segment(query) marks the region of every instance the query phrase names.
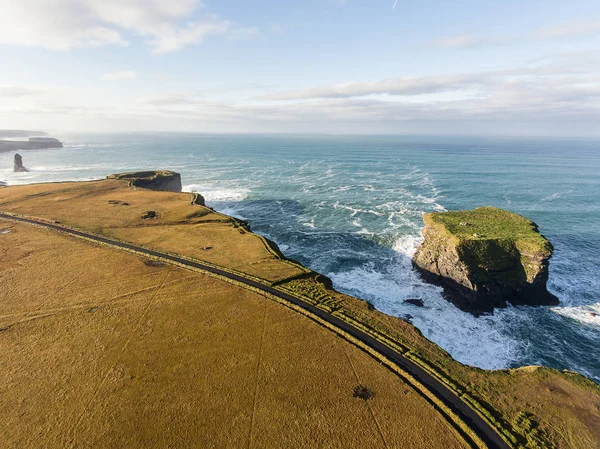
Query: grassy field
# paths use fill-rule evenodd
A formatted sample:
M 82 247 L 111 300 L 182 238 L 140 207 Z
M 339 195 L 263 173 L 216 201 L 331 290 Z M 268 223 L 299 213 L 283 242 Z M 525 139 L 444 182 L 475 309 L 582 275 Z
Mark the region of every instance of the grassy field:
M 270 249 L 263 238 L 244 229 L 243 225 L 231 218 L 205 207 L 193 204 L 191 194 L 152 191 L 132 188 L 125 181 L 105 180 L 94 182 L 16 186 L 0 190 L 0 210 L 46 218 L 96 233 L 110 236 L 161 250 L 172 251 L 181 255 L 224 266 L 269 281 L 275 281 L 308 272 L 304 267 L 282 260 Z M 155 211 L 156 218 L 141 218 L 149 211 Z
M 444 351 L 423 337 L 418 330 L 408 322 L 382 314 L 365 302 L 339 293 L 327 288 L 313 276 L 293 279 L 294 276 L 306 275 L 307 270 L 291 262 L 282 260 L 271 250 L 263 239 L 247 231 L 242 224 L 206 208 L 191 204 L 191 195 L 131 189 L 125 182 L 109 180 L 100 182 L 50 184 L 0 188 L 0 210 L 46 218 L 93 232 L 106 235 L 157 249 L 173 252 L 223 266 L 264 280 L 268 283 L 277 282 L 279 287 L 302 297 L 375 336 L 425 368 L 445 383 L 483 415 L 497 428 L 514 447 L 589 449 L 600 448 L 600 387 L 580 375 L 543 368 L 524 368 L 513 370 L 486 371 L 462 365 L 454 360 Z M 252 420 L 260 419 L 276 421 L 267 425 L 279 430 L 279 435 L 269 431 L 251 432 L 253 445 L 258 447 L 272 445 L 279 441 L 290 447 L 302 447 L 293 441 L 280 440 L 286 437 L 295 438 L 294 432 L 301 428 L 298 444 L 308 444 L 311 438 L 323 443 L 321 447 L 382 447 L 384 439 L 388 447 L 437 447 L 436 444 L 456 444 L 445 442 L 421 442 L 408 435 L 405 424 L 423 430 L 423 420 L 413 419 L 412 414 L 420 415 L 419 406 L 413 411 L 400 405 L 411 393 L 404 395 L 405 387 L 398 378 L 390 383 L 384 399 L 376 390 L 376 397 L 366 402 L 347 397 L 348 404 L 362 404 L 370 415 L 357 415 L 361 418 L 347 417 L 356 410 L 347 409 L 339 415 L 334 414 L 334 408 L 344 405 L 332 396 L 316 398 L 322 394 L 320 387 L 340 392 L 348 387 L 354 388 L 358 384 L 368 384 L 363 375 L 358 365 L 350 366 L 355 360 L 347 351 L 354 351 L 350 345 L 329 335 L 327 342 L 320 340 L 307 330 L 310 326 L 307 320 L 285 309 L 286 321 L 277 321 L 275 313 L 264 311 L 273 306 L 278 310 L 282 307 L 276 304 L 265 306 L 269 301 L 253 293 L 236 289 L 230 286 L 223 288 L 223 293 L 211 292 L 215 285 L 223 285 L 220 281 L 184 272 L 186 277 L 178 286 L 169 287 L 176 279 L 169 277 L 157 298 L 164 298 L 153 303 L 144 316 L 153 316 L 153 323 L 163 323 L 155 330 L 143 320 L 135 326 L 142 326 L 149 335 L 161 335 L 164 340 L 170 333 L 177 334 L 189 328 L 190 335 L 197 331 L 198 323 L 205 323 L 205 317 L 210 315 L 205 309 L 196 309 L 197 304 L 211 304 L 216 314 L 223 307 L 231 311 L 244 310 L 236 320 L 232 316 L 226 320 L 231 327 L 217 327 L 215 331 L 221 340 L 204 337 L 192 340 L 186 350 L 195 353 L 205 344 L 210 355 L 213 347 L 224 348 L 230 338 L 234 349 L 239 337 L 254 341 L 255 346 L 264 347 L 256 339 L 257 326 L 274 336 L 270 346 L 264 346 L 266 352 L 270 350 L 279 357 L 268 364 L 260 363 L 259 371 L 264 369 L 264 377 L 257 383 L 248 379 L 256 379 L 256 355 L 254 361 L 255 375 L 245 374 L 228 384 L 211 391 L 209 397 L 222 396 L 235 402 L 229 389 L 241 382 L 246 389 L 262 392 L 264 385 L 273 398 L 264 400 L 265 409 L 257 405 Z M 85 345 L 78 346 L 77 329 L 88 326 L 78 325 L 81 316 L 64 315 L 71 327 L 61 324 L 52 325 L 52 316 L 38 320 L 31 317 L 42 314 L 50 305 L 59 309 L 72 300 L 82 301 L 80 313 L 84 320 L 92 319 L 86 307 L 98 307 L 85 299 L 98 297 L 97 303 L 103 298 L 116 298 L 126 289 L 117 282 L 111 282 L 106 277 L 108 272 L 115 279 L 126 276 L 129 282 L 137 282 L 135 287 L 147 303 L 149 292 L 144 290 L 151 283 L 156 284 L 158 274 L 171 270 L 173 276 L 181 271 L 164 267 L 146 267 L 134 256 L 117 255 L 121 258 L 127 258 L 128 262 L 115 262 L 115 252 L 103 250 L 96 263 L 63 245 L 58 252 L 44 246 L 35 251 L 19 244 L 12 249 L 34 258 L 30 266 L 25 266 L 22 261 L 12 261 L 5 259 L 7 253 L 0 254 L 0 266 L 3 285 L 11 285 L 10 294 L 21 294 L 19 301 L 3 299 L 1 303 L 3 319 L 10 323 L 19 313 L 26 314 L 20 307 L 30 301 L 38 301 L 20 325 L 11 329 L 16 329 L 31 323 L 46 323 L 42 334 L 32 329 L 31 334 L 22 336 L 21 347 L 9 349 L 22 358 L 21 363 L 35 363 L 30 359 L 37 351 L 28 349 L 27 342 L 34 341 L 45 345 L 54 340 L 67 357 L 71 352 L 61 339 L 74 338 L 75 353 L 82 355 L 86 353 Z M 90 365 L 98 364 L 100 359 L 115 348 L 109 342 L 121 332 L 126 332 L 117 324 L 107 324 L 105 344 L 101 332 L 91 338 L 107 352 L 89 353 L 84 369 L 88 369 Z M 82 412 L 85 417 L 90 413 L 89 432 L 96 432 L 101 427 L 100 422 L 93 424 L 96 415 L 106 423 L 116 420 L 120 423 L 127 421 L 132 427 L 137 425 L 134 417 L 116 417 L 109 414 L 116 406 L 112 402 L 105 402 L 93 412 Z M 138 358 L 140 352 L 160 359 L 160 348 L 165 349 L 177 344 L 157 341 L 144 347 L 145 339 L 136 334 L 121 352 L 123 357 L 134 347 Z M 186 365 L 184 357 L 176 361 L 188 369 L 187 374 L 196 380 L 181 381 L 192 390 L 191 384 L 198 385 L 202 384 L 204 366 L 202 358 L 194 359 L 196 364 Z M 241 418 L 232 424 L 230 429 L 246 428 L 246 440 L 238 439 L 232 429 L 227 441 L 215 440 L 214 447 L 232 446 L 237 448 L 240 441 L 248 442 L 248 423 Z M 47 288 L 43 287 L 45 279 L 60 279 L 62 271 L 52 264 L 52 260 L 59 261 L 61 266 L 78 265 L 72 268 L 75 274 L 84 269 L 78 280 L 56 280 Z M 109 306 L 115 319 L 131 320 L 130 328 L 136 316 L 139 320 L 140 310 L 128 311 L 134 304 L 122 299 L 114 299 L 125 302 L 117 312 Z M 255 298 L 247 304 L 255 301 L 269 318 L 262 319 L 259 312 L 237 308 L 239 295 Z M 171 372 L 169 366 L 156 363 L 155 375 L 159 386 L 165 382 L 163 370 Z M 268 375 L 273 375 L 273 382 L 281 382 L 276 372 L 289 377 L 288 382 L 281 387 L 274 384 L 265 383 Z M 147 389 L 132 390 L 130 398 L 131 404 L 135 403 L 137 394 L 154 394 Z M 295 395 L 305 391 L 305 400 L 314 405 L 299 406 Z M 289 418 L 287 407 L 296 407 L 303 419 Z M 369 416 L 378 432 L 374 434 L 364 429 Z M 293 371 L 307 363 L 316 371 L 309 373 Z M 59 293 L 49 294 L 60 286 L 77 285 L 77 293 L 68 287 Z M 375 409 L 375 401 L 386 401 L 391 398 L 386 408 Z M 148 211 L 157 211 L 157 218 L 147 219 L 140 218 Z M 244 336 L 244 330 L 249 326 L 254 329 L 254 337 Z M 159 303 L 163 307 L 167 307 L 156 316 L 151 313 Z M 386 373 L 380 365 L 365 356 L 364 363 L 379 367 Z M 355 381 L 342 380 L 337 376 L 353 374 Z M 3 242 L 15 237 L 15 232 L 0 236 Z M 268 410 L 280 410 L 286 418 L 279 418 Z M 128 394 L 119 391 L 110 393 L 126 399 Z M 298 360 L 287 354 L 293 349 L 298 351 Z M 191 281 L 192 276 L 199 276 L 207 281 L 198 281 L 196 290 L 196 281 Z M 105 436 L 94 435 L 94 438 L 106 438 L 113 431 L 107 428 Z M 276 333 L 291 331 L 288 340 Z M 298 386 L 297 382 L 303 383 L 305 378 L 313 386 Z M 61 381 L 70 383 L 69 376 L 63 373 Z M 328 365 L 330 359 L 346 365 Z M 446 441 L 450 438 L 447 427 L 440 435 L 446 435 Z M 53 337 L 48 340 L 40 338 L 46 332 Z M 212 426 L 203 420 L 201 424 L 205 430 Z M 80 282 L 85 282 L 80 286 L 90 285 L 87 290 L 79 290 Z M 31 245 L 37 245 L 37 237 L 31 236 Z M 322 354 L 307 356 L 313 351 L 326 351 Z M 388 439 L 388 434 L 396 436 L 398 443 Z M 95 394 L 102 394 L 105 381 Z M 166 354 L 164 363 L 169 363 L 171 355 Z M 209 419 L 214 412 L 211 407 L 209 415 L 201 419 Z M 44 372 L 39 366 L 32 371 L 40 373 Z M 18 278 L 16 272 L 26 278 L 17 282 Z M 319 332 L 328 333 L 324 330 L 312 324 Z M 178 429 L 179 424 L 174 420 L 171 425 Z M 147 440 L 154 444 L 164 444 L 156 440 Z M 237 365 L 232 363 L 226 367 L 230 370 Z M 11 368 L 19 373 L 24 367 Z M 44 254 L 50 254 L 47 259 L 39 259 Z M 131 374 L 123 368 L 125 378 Z M 201 440 L 207 443 L 202 447 L 212 447 L 206 440 Z M 34 281 L 40 283 L 35 287 L 30 287 Z M 83 424 L 76 427 L 79 429 L 87 429 Z M 163 391 L 161 395 L 177 394 Z M 145 378 L 146 386 L 153 384 Z M 0 333 L 0 340 L 8 333 Z M 63 335 L 66 328 L 70 337 Z M 288 392 L 299 392 L 289 397 Z M 193 365 L 195 370 L 193 374 L 189 371 Z M 239 342 L 240 346 L 246 344 L 245 340 Z M 39 295 L 40 288 L 44 291 L 44 295 Z M 6 251 L 3 243 L 0 251 Z M 240 393 L 239 402 L 245 396 Z M 180 303 L 188 306 L 179 308 Z M 334 349 L 332 342 L 338 342 Z M 236 360 L 233 353 L 230 360 Z M 113 401 L 120 401 L 115 395 Z M 431 434 L 422 431 L 417 434 Z M 256 323 L 264 323 L 262 328 Z M 306 358 L 317 362 L 307 362 Z M 244 362 L 240 360 L 240 370 Z M 0 385 L 8 385 L 3 380 Z M 228 407 L 236 408 L 228 402 Z M 379 416 L 387 416 L 386 421 Z M 283 349 L 277 352 L 280 344 Z M 283 432 L 284 427 L 291 431 Z M 318 406 L 320 400 L 326 401 Z M 192 411 L 186 409 L 191 417 Z M 358 435 L 364 433 L 365 439 Z M 303 322 L 302 328 L 296 328 Z M 277 323 L 282 323 L 280 330 Z M 313 436 L 306 436 L 303 431 Z M 203 298 L 196 301 L 192 298 Z M 195 434 L 193 438 L 201 438 Z M 23 230 L 22 235 L 28 232 Z
M 0 354 L 0 407 L 2 448 L 92 447 L 97 448 L 222 447 L 459 448 L 468 447 L 434 408 L 392 372 L 357 348 L 307 318 L 267 298 L 218 279 L 167 265 L 154 264 L 143 258 L 31 226 L 0 220 Z M 355 389 L 364 385 L 373 395 L 368 401 L 355 396 Z

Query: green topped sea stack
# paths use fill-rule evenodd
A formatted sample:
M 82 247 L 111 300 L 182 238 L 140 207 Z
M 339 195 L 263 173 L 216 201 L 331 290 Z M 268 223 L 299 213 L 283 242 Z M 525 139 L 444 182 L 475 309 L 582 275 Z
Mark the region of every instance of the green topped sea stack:
M 429 213 L 424 215 L 425 226 L 423 230 L 424 241 L 413 257 L 413 264 L 427 281 L 443 286 L 447 297 L 458 307 L 475 315 L 492 312 L 494 308 L 506 306 L 507 302 L 520 305 L 555 305 L 560 301 L 546 289 L 549 260 L 553 252 L 552 244 L 539 232 L 537 225 L 525 217 L 494 207 L 482 207 L 473 210 L 452 212 Z

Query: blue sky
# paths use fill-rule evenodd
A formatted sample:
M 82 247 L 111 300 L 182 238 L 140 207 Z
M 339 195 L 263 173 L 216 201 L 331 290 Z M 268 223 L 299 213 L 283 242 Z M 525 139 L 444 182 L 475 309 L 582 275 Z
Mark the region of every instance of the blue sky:
M 369 133 L 600 136 L 600 1 L 422 1 L 384 0 L 228 1 L 166 0 L 0 0 L 0 121 L 2 128 L 44 128 L 53 131 L 151 131 Z

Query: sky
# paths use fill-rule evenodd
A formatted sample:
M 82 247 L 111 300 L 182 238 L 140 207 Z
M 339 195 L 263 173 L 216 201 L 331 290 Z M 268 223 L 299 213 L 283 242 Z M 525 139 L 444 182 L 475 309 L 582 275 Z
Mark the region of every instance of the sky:
M 391 134 L 600 137 L 600 2 L 596 0 L 452 0 L 297 0 L 293 1 L 257 0 L 0 0 L 0 129 L 40 129 L 55 132 L 123 132 L 164 131 L 169 132 Z

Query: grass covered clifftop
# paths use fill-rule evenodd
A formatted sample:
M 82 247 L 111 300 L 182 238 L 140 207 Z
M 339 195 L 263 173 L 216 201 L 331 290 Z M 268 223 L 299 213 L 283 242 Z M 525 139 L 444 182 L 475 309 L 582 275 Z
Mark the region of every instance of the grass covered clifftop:
M 533 282 L 537 273 L 537 265 L 531 263 L 530 258 L 543 259 L 549 259 L 553 252 L 553 246 L 544 236 L 539 233 L 538 226 L 532 221 L 520 215 L 499 208 L 488 206 L 466 211 L 455 211 L 425 214 L 424 221 L 426 226 L 438 226 L 442 232 L 446 231 L 459 247 L 463 247 L 467 262 L 473 270 L 479 268 L 488 272 L 501 272 L 515 268 L 516 258 L 520 258 L 528 281 Z
M 78 424 L 63 416 L 80 418 L 74 442 L 91 441 L 102 447 L 184 447 L 183 438 L 195 439 L 199 445 L 272 447 L 311 446 L 381 447 L 384 438 L 389 447 L 463 447 L 449 426 L 398 377 L 344 341 L 307 318 L 257 294 L 207 276 L 80 241 L 45 230 L 0 220 L 0 228 L 11 232 L 0 234 L 0 280 L 11 288 L 0 289 L 0 348 L 8 368 L 0 371 L 0 385 L 9 385 L 5 401 L 0 403 L 0 416 L 7 417 L 9 441 L 26 448 L 28 441 L 48 441 L 47 447 L 62 447 L 60 437 Z M 240 221 L 198 204 L 190 194 L 132 188 L 128 178 L 97 181 L 0 187 L 0 211 L 37 217 L 142 246 L 207 262 L 289 292 L 349 323 L 396 350 L 440 380 L 495 427 L 514 448 L 600 449 L 600 387 L 581 375 L 539 367 L 487 371 L 460 364 L 407 321 L 381 313 L 362 300 L 335 291 L 318 274 L 280 256 L 263 238 L 249 231 Z M 376 395 L 366 402 L 351 395 L 359 383 L 372 389 Z
M 523 216 L 494 207 L 482 207 L 473 210 L 430 213 L 424 215 L 424 241 L 413 258 L 414 265 L 420 269 L 426 279 L 444 286 L 450 299 L 463 309 L 476 313 L 492 311 L 494 307 L 504 307 L 507 301 L 516 304 L 556 304 L 559 300 L 547 291 L 548 266 L 553 250 L 551 243 L 540 233 L 536 224 Z
M 178 192 L 182 192 L 182 184 L 180 174 L 172 171 L 160 171 L 147 171 L 131 172 L 109 175 L 106 179 L 128 180 L 131 186 L 153 190 Z

